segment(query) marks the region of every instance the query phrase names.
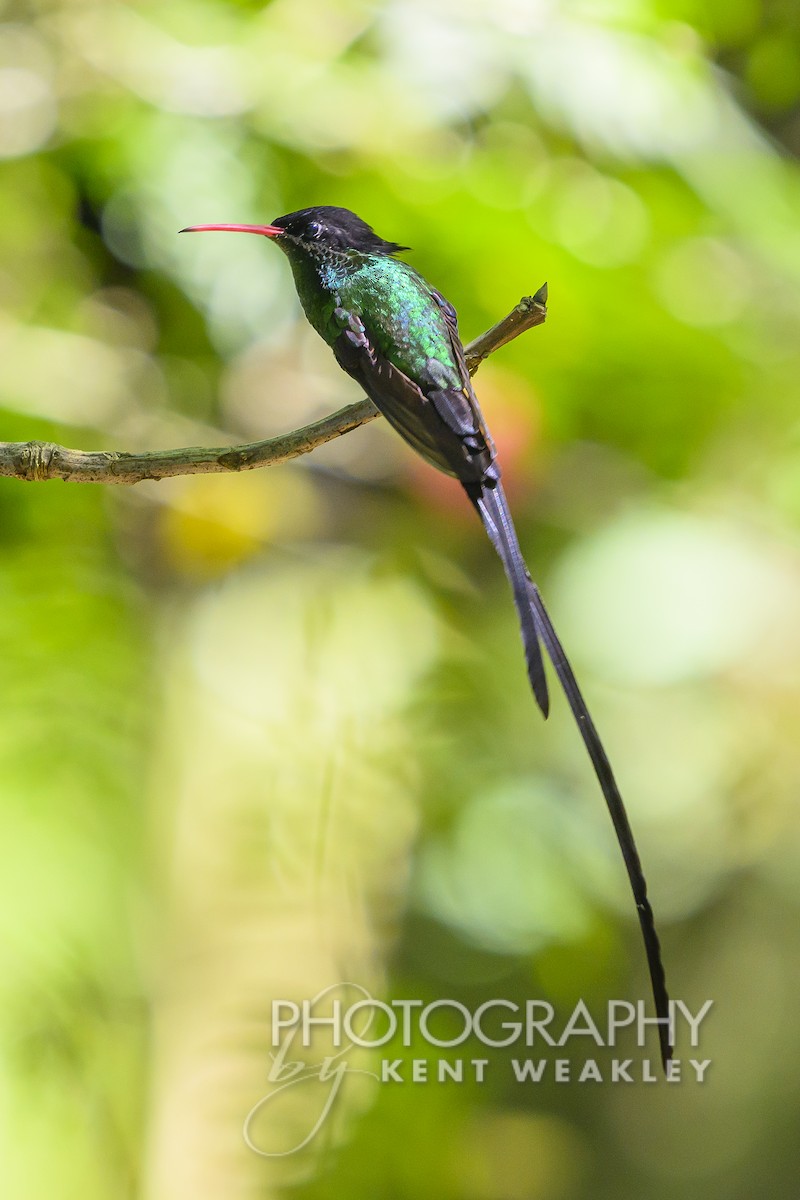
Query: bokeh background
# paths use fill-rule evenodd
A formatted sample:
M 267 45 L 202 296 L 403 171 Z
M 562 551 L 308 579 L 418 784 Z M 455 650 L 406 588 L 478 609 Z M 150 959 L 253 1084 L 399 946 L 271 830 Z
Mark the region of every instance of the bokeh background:
M 374 1088 L 355 1075 L 323 1132 L 302 1154 L 268 1160 L 244 1145 L 243 1119 L 268 1089 L 269 1005 L 348 978 L 384 997 L 548 999 L 560 1009 L 649 996 L 635 916 L 605 808 L 562 699 L 545 727 L 527 691 L 514 612 L 499 566 L 464 498 L 376 422 L 287 467 L 118 488 L 0 480 L 0 856 L 3 1196 L 160 1199 L 257 1197 L 527 1200 L 795 1197 L 798 1176 L 800 780 L 800 424 L 800 10 L 779 0 L 442 0 L 125 3 L 121 1 L 5 3 L 0 34 L 0 390 L 3 438 L 127 450 L 243 441 L 288 430 L 357 396 L 300 316 L 285 259 L 261 238 L 176 235 L 189 222 L 262 221 L 309 203 L 345 204 L 412 249 L 411 260 L 454 301 L 468 339 L 549 280 L 549 319 L 482 366 L 477 389 L 498 443 L 522 542 L 576 666 L 621 781 L 650 881 L 673 993 L 695 1008 L 713 998 L 700 1049 L 714 1061 L 705 1084 L 516 1085 L 499 1050 L 483 1084 Z M 264 1148 L 284 1147 L 320 1108 L 311 1085 L 269 1109 L 257 1132 Z

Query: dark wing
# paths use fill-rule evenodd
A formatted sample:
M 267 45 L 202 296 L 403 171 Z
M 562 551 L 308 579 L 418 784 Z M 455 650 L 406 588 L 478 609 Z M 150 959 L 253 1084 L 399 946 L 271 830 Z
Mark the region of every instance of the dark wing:
M 437 397 L 437 405 L 441 418 L 449 428 L 459 436 L 479 440 L 485 447 L 493 468 L 487 472 L 487 479 L 499 479 L 499 470 L 494 467 L 494 444 L 488 430 L 470 378 L 462 341 L 458 331 L 458 315 L 452 305 L 435 288 L 431 288 L 431 298 L 438 306 L 450 338 L 450 349 L 461 380 L 461 388 L 448 388 Z
M 477 398 L 472 387 L 471 378 L 468 370 L 464 348 L 460 338 L 456 311 L 450 302 L 432 287 L 430 293 L 441 313 L 448 332 L 453 359 L 457 367 L 461 380 L 461 390 L 449 389 L 443 406 L 442 419 L 453 429 L 470 425 L 473 436 L 481 436 L 493 460 L 495 448 L 485 423 Z
M 486 431 L 464 366 L 466 385 L 464 391 L 447 386 L 446 368 L 434 360 L 429 360 L 420 382 L 413 381 L 376 348 L 360 318 L 356 314 L 340 311 L 339 319 L 345 327 L 333 344 L 334 353 L 340 366 L 360 384 L 382 413 L 408 443 L 430 464 L 465 483 L 495 476 L 494 448 Z
M 454 359 L 457 365 L 463 386 L 471 395 L 474 403 L 477 408 L 477 400 L 472 389 L 470 376 L 468 371 L 464 349 L 459 335 L 457 313 L 452 304 L 440 293 L 431 287 L 430 292 L 432 298 L 439 307 L 448 330 Z M 478 416 L 482 418 L 478 408 Z

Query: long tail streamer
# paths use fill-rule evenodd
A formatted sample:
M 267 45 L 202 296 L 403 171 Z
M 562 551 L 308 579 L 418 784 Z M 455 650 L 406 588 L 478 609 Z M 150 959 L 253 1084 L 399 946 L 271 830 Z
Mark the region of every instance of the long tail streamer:
M 607 755 L 569 662 L 538 590 L 524 563 L 502 486 L 499 482 L 492 485 L 465 485 L 465 489 L 476 508 L 511 582 L 518 610 L 520 606 L 518 582 L 520 567 L 524 571 L 529 609 L 533 614 L 537 633 L 546 649 L 565 694 L 589 756 L 608 808 L 626 868 L 636 906 L 646 953 L 657 1019 L 662 1062 L 665 1070 L 672 1055 L 669 1012 L 670 1005 L 660 947 L 644 874 L 627 813 Z M 532 686 L 537 679 L 536 697 L 546 716 L 546 706 L 541 703 L 541 684 L 530 668 L 537 666 L 537 655 L 530 651 L 530 625 L 519 612 Z

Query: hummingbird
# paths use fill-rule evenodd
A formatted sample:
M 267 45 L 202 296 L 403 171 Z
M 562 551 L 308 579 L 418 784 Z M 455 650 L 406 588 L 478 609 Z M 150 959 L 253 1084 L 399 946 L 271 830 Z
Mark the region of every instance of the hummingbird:
M 453 306 L 409 264 L 395 256 L 409 247 L 382 238 L 354 212 L 342 207 L 316 205 L 281 216 L 268 225 L 214 224 L 190 226 L 180 232 L 228 231 L 260 235 L 272 240 L 287 255 L 302 308 L 310 324 L 331 348 L 340 367 L 355 380 L 401 437 L 432 466 L 458 480 L 479 516 L 508 578 L 518 617 L 531 691 L 545 719 L 549 713 L 549 698 L 543 651 L 548 655 L 577 724 L 612 819 L 634 897 L 644 942 L 658 1022 L 661 1056 L 665 1069 L 672 1052 L 669 1017 L 670 1005 L 654 918 L 634 837 L 611 765 L 553 624 L 525 562 L 504 490 L 495 448 L 473 388 Z

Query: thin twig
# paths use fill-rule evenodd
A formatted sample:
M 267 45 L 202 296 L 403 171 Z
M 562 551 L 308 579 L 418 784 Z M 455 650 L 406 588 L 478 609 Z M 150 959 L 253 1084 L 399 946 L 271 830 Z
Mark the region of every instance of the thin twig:
M 49 442 L 33 441 L 22 443 L 0 442 L 0 475 L 31 481 L 58 479 L 80 482 L 131 485 L 146 479 L 159 479 L 170 476 L 247 470 L 282 463 L 299 456 L 374 419 L 380 414 L 370 400 L 363 399 L 310 424 L 284 435 L 234 447 L 187 447 L 163 451 L 137 453 L 75 450 Z M 473 375 L 483 360 L 500 347 L 527 330 L 545 321 L 547 289 L 545 284 L 534 296 L 523 298 L 505 318 L 465 347 L 469 373 Z

